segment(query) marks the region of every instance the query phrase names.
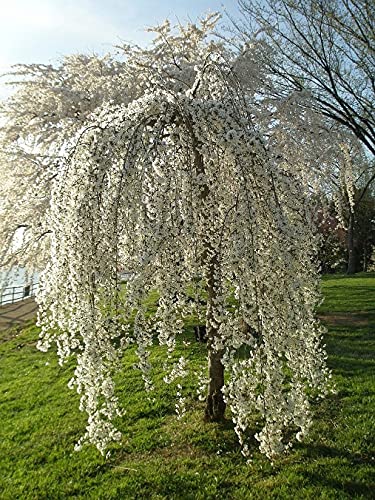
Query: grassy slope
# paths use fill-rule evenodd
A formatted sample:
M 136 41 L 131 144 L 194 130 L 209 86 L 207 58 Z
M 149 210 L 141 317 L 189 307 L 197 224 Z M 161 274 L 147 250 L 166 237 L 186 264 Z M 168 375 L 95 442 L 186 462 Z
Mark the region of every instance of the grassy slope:
M 247 465 L 240 453 L 231 423 L 223 425 L 201 423 L 202 406 L 192 401 L 190 411 L 183 421 L 177 421 L 174 415 L 174 396 L 165 384 L 160 384 L 154 403 L 146 400 L 139 374 L 129 367 L 134 360 L 132 352 L 124 360 L 125 369 L 119 378 L 121 397 L 128 414 L 118 423 L 124 435 L 122 446 L 113 447 L 112 457 L 105 461 L 91 446 L 78 453 L 73 452 L 74 443 L 82 433 L 85 425 L 85 416 L 78 411 L 78 396 L 65 386 L 72 373 L 72 367 L 59 367 L 54 353 L 43 354 L 34 349 L 38 331 L 33 325 L 21 331 L 0 332 L 0 472 L 0 499 L 28 498 L 47 499 L 68 498 L 171 499 L 332 498 L 373 498 L 375 483 L 374 417 L 375 409 L 375 353 L 374 328 L 375 276 L 351 277 L 327 277 L 323 282 L 325 300 L 320 312 L 329 329 L 326 340 L 330 363 L 339 392 L 316 407 L 317 418 L 308 441 L 295 447 L 292 452 L 272 465 L 257 451 L 255 441 L 253 461 Z M 188 350 L 192 366 L 198 366 L 204 354 L 204 347 L 193 342 L 192 333 L 186 333 L 192 342 L 190 347 L 180 346 L 180 350 Z M 160 380 L 161 352 L 154 353 L 155 372 Z

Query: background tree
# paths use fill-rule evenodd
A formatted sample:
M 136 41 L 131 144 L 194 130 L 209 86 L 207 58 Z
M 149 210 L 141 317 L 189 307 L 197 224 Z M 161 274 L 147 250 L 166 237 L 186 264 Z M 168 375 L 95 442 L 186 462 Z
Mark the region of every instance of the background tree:
M 338 272 L 344 272 L 346 268 L 347 258 L 346 234 L 340 223 L 334 202 L 324 199 L 324 194 L 320 193 L 317 196 L 316 206 L 318 211 L 317 216 L 318 231 L 321 236 L 321 243 L 319 247 L 319 252 L 318 257 L 321 264 L 321 273 L 328 274 Z M 323 198 L 323 204 L 321 201 Z
M 307 110 L 319 113 L 326 119 L 326 127 L 331 129 L 333 122 L 345 128 L 363 144 L 371 157 L 375 152 L 374 101 L 374 69 L 375 53 L 374 40 L 375 10 L 374 3 L 367 0 L 354 1 L 348 0 L 337 0 L 330 2 L 319 0 L 269 0 L 262 2 L 240 0 L 239 4 L 244 16 L 244 24 L 236 26 L 242 38 L 249 47 L 257 46 L 257 53 L 263 67 L 262 74 L 267 76 L 263 81 L 264 93 L 277 101 L 289 99 L 293 96 L 297 107 L 295 114 L 302 113 Z M 348 274 L 354 273 L 357 268 L 353 241 L 357 240 L 354 211 L 361 210 L 359 206 L 375 178 L 373 167 L 371 173 L 356 191 L 355 202 L 356 206 L 347 199 L 348 263 Z M 340 161 L 343 168 L 342 176 L 348 176 L 345 161 Z M 346 182 L 356 185 L 356 177 Z M 337 175 L 333 168 L 332 176 Z M 324 167 L 324 176 L 328 170 Z M 368 174 L 371 168 L 366 168 Z
M 125 47 L 122 71 L 137 81 L 135 97 L 117 104 L 106 98 L 88 114 L 79 130 L 62 132 L 70 151 L 54 172 L 49 209 L 42 214 L 43 224 L 49 228 L 50 247 L 39 289 L 41 336 L 39 347 L 46 350 L 55 341 L 62 362 L 71 355 L 77 359 L 75 373 L 71 383 L 81 395 L 81 409 L 88 413 L 87 431 L 77 447 L 90 440 L 103 452 L 111 440 L 120 438 L 113 421 L 120 412 L 112 376 L 122 351 L 134 343 L 146 389 L 152 389 L 149 355 L 155 333 L 167 350 L 167 360 L 183 327 L 183 317 L 195 311 L 202 297 L 207 300 L 206 320 L 208 362 L 205 420 L 221 421 L 228 404 L 245 456 L 248 452 L 246 434 L 254 412 L 264 424 L 257 436 L 261 451 L 270 457 L 290 447 L 289 430 L 294 429 L 298 440 L 307 432 L 311 421 L 309 397 L 326 393 L 328 373 L 320 343 L 321 330 L 314 316 L 314 307 L 319 299 L 315 253 L 315 229 L 305 187 L 293 165 L 278 160 L 277 141 L 267 145 L 261 132 L 271 127 L 254 121 L 253 105 L 257 96 L 245 94 L 235 73 L 231 54 L 223 44 L 209 39 L 217 18 L 211 16 L 198 25 L 189 25 L 174 32 L 167 21 L 156 29 L 156 39 L 150 49 Z M 166 372 L 166 381 L 181 380 L 190 368 L 183 356 Z M 144 303 L 151 289 L 158 289 L 160 296 L 155 316 L 147 316 Z M 120 266 L 133 271 L 124 297 L 120 289 L 117 270 Z M 180 390 L 179 411 L 184 407 Z
M 317 177 L 314 188 L 319 217 L 319 222 L 324 242 L 323 247 L 330 248 L 332 242 L 340 255 L 343 242 L 345 247 L 344 259 L 347 275 L 366 269 L 373 237 L 373 215 L 372 202 L 373 198 L 371 182 L 368 181 L 374 176 L 374 164 L 370 161 L 361 144 L 353 137 L 341 133 L 337 135 L 331 133 L 327 138 L 331 140 L 331 154 L 326 156 L 329 160 L 319 166 L 315 173 Z M 328 233 L 331 226 L 333 233 Z M 327 213 L 327 219 L 322 215 Z
M 346 151 L 346 162 L 352 163 L 351 172 L 349 179 L 349 191 L 342 191 L 343 205 L 340 215 L 344 222 L 346 229 L 347 257 L 347 274 L 352 274 L 359 271 L 366 270 L 371 246 L 373 241 L 374 227 L 373 191 L 371 181 L 375 169 L 375 165 L 358 152 L 354 156 L 348 151 Z
M 355 205 L 354 212 L 349 214 L 350 221 L 353 227 L 352 234 L 349 230 L 347 234 L 347 239 L 351 238 L 350 244 L 351 258 L 348 267 L 352 272 L 367 271 L 371 257 L 372 249 L 375 244 L 375 198 L 372 190 L 366 190 L 365 194 L 361 197 L 361 190 L 355 191 L 355 196 L 359 201 Z
M 336 0 L 328 2 L 321 0 L 269 0 L 262 2 L 240 0 L 240 5 L 247 24 L 242 28 L 242 32 L 252 44 L 257 40 L 264 43 L 263 60 L 270 72 L 278 80 L 277 92 L 282 95 L 288 95 L 292 91 L 306 91 L 314 97 L 313 106 L 327 117 L 349 128 L 371 152 L 375 154 L 374 89 L 374 63 L 375 51 L 374 42 L 375 8 L 373 2 L 366 0 Z

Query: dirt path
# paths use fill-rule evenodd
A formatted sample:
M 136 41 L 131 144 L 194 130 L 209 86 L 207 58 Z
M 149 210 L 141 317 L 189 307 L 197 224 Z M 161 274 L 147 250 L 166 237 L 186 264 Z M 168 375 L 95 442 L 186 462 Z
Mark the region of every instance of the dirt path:
M 36 317 L 37 309 L 37 305 L 33 297 L 28 299 L 11 304 L 0 307 L 0 330 L 5 330 L 14 326 L 21 325 L 27 321 Z

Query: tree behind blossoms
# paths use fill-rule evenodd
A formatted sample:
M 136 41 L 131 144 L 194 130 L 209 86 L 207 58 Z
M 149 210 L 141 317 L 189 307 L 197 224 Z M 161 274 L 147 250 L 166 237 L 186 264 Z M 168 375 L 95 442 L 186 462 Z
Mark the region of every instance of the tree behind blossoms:
M 290 429 L 300 441 L 311 426 L 310 398 L 326 395 L 329 376 L 320 342 L 321 328 L 313 313 L 319 297 L 315 256 L 316 236 L 305 185 L 301 182 L 296 165 L 280 161 L 275 140 L 271 145 L 262 132 L 268 127 L 258 123 L 259 105 L 257 93 L 244 92 L 237 78 L 233 54 L 210 36 L 218 18 L 210 16 L 197 25 L 190 24 L 174 30 L 167 21 L 155 30 L 156 36 L 151 48 L 120 47 L 124 60 L 70 57 L 59 67 L 21 66 L 18 75 L 28 75 L 5 108 L 8 121 L 2 135 L 2 155 L 8 166 L 3 175 L 9 192 L 4 205 L 7 238 L 2 247 L 4 263 L 18 254 L 29 260 L 36 251 L 44 267 L 38 294 L 41 335 L 39 346 L 43 351 L 56 342 L 61 363 L 73 356 L 77 363 L 71 385 L 81 394 L 80 409 L 88 413 L 86 432 L 75 448 L 91 441 L 103 454 L 111 441 L 122 439 L 114 421 L 121 413 L 113 380 L 123 351 L 135 345 L 139 369 L 147 391 L 154 390 L 149 356 L 156 334 L 160 345 L 165 346 L 165 382 L 178 384 L 177 414 L 183 416 L 187 396 L 183 380 L 191 370 L 187 357 L 172 361 L 176 340 L 183 332 L 183 318 L 192 313 L 204 318 L 207 334 L 207 364 L 196 382 L 205 392 L 204 420 L 222 421 L 227 406 L 245 456 L 249 454 L 250 425 L 255 414 L 263 426 L 255 435 L 261 451 L 271 458 L 291 447 Z M 156 315 L 149 317 L 144 303 L 153 288 L 160 293 Z M 132 272 L 124 298 L 117 273 L 121 267 Z M 15 229 L 24 226 L 24 246 L 16 251 L 11 243 Z

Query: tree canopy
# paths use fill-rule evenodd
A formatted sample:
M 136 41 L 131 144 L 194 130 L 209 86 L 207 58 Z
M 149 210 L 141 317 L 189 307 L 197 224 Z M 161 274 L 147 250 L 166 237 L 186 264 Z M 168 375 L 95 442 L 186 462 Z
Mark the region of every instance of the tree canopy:
M 320 341 L 322 330 L 313 312 L 320 298 L 317 276 L 316 233 L 306 185 L 301 178 L 298 161 L 288 163 L 280 152 L 286 145 L 267 138 L 270 125 L 265 117 L 258 122 L 257 96 L 244 89 L 236 70 L 235 57 L 224 44 L 209 37 L 217 19 L 212 15 L 201 22 L 173 29 L 168 22 L 157 28 L 154 44 L 148 49 L 122 46 L 123 60 L 84 58 L 66 59 L 58 71 L 52 68 L 28 68 L 34 76 L 23 83 L 6 108 L 8 120 L 2 144 L 4 161 L 21 161 L 29 184 L 24 188 L 25 207 L 14 216 L 8 209 L 7 228 L 10 240 L 9 222 L 22 215 L 34 227 L 33 242 L 39 241 L 36 231 L 45 237 L 44 260 L 39 292 L 41 336 L 39 347 L 45 349 L 56 342 L 61 362 L 72 356 L 76 359 L 75 375 L 69 384 L 81 394 L 81 409 L 89 414 L 86 432 L 77 447 L 89 440 L 103 453 L 111 440 L 121 439 L 113 420 L 121 414 L 112 377 L 123 350 L 135 345 L 146 390 L 152 390 L 149 353 L 155 339 L 166 348 L 166 361 L 183 329 L 183 317 L 194 312 L 199 316 L 199 304 L 204 300 L 207 335 L 208 366 L 205 420 L 221 420 L 228 405 L 245 456 L 249 453 L 248 436 L 251 415 L 257 414 L 263 425 L 256 435 L 261 451 L 271 458 L 291 446 L 290 429 L 301 440 L 311 424 L 310 398 L 326 394 L 329 375 Z M 166 381 L 182 380 L 190 366 L 184 357 L 166 367 Z M 144 303 L 151 289 L 157 289 L 160 295 L 156 315 L 148 316 Z M 45 203 L 35 219 L 31 214 L 36 199 L 25 197 L 39 192 Z M 121 267 L 132 273 L 124 294 L 121 288 L 118 272 Z M 32 106 L 33 88 L 40 89 L 40 104 Z M 34 172 L 38 172 L 38 185 L 30 187 Z M 82 80 L 76 65 L 86 67 Z M 179 411 L 183 411 L 184 398 L 180 393 Z M 5 243 L 4 253 L 12 254 L 12 248 Z M 13 194 L 7 194 L 6 203 L 11 204 Z M 92 85 L 85 88 L 85 77 Z
M 307 105 L 314 108 L 325 116 L 347 127 L 374 155 L 375 149 L 374 96 L 374 58 L 375 54 L 374 39 L 374 26 L 375 12 L 374 3 L 368 0 L 335 0 L 328 2 L 321 0 L 268 0 L 263 2 L 240 0 L 240 5 L 244 14 L 244 24 L 240 29 L 248 43 L 259 43 L 262 47 L 263 62 L 279 84 L 273 88 L 281 95 L 287 95 L 292 91 L 305 92 L 314 98 Z
M 327 154 L 318 154 L 317 168 L 319 189 L 332 191 L 338 211 L 338 215 L 347 233 L 347 272 L 351 274 L 358 270 L 358 260 L 354 247 L 359 235 L 356 213 L 362 211 L 362 205 L 375 178 L 373 156 L 375 152 L 374 117 L 374 24 L 375 16 L 374 3 L 367 0 L 337 0 L 328 2 L 320 0 L 278 0 L 254 1 L 240 0 L 239 4 L 243 15 L 242 22 L 235 22 L 236 34 L 245 43 L 242 57 L 246 58 L 246 52 L 254 53 L 255 48 L 261 70 L 260 78 L 263 83 L 263 94 L 276 103 L 281 100 L 288 101 L 293 97 L 296 104 L 295 115 L 317 113 L 323 120 L 309 128 L 314 150 L 318 151 L 325 147 Z M 365 153 L 356 143 L 356 139 L 364 147 Z M 324 134 L 328 139 L 322 141 Z M 358 166 L 362 161 L 363 169 Z

